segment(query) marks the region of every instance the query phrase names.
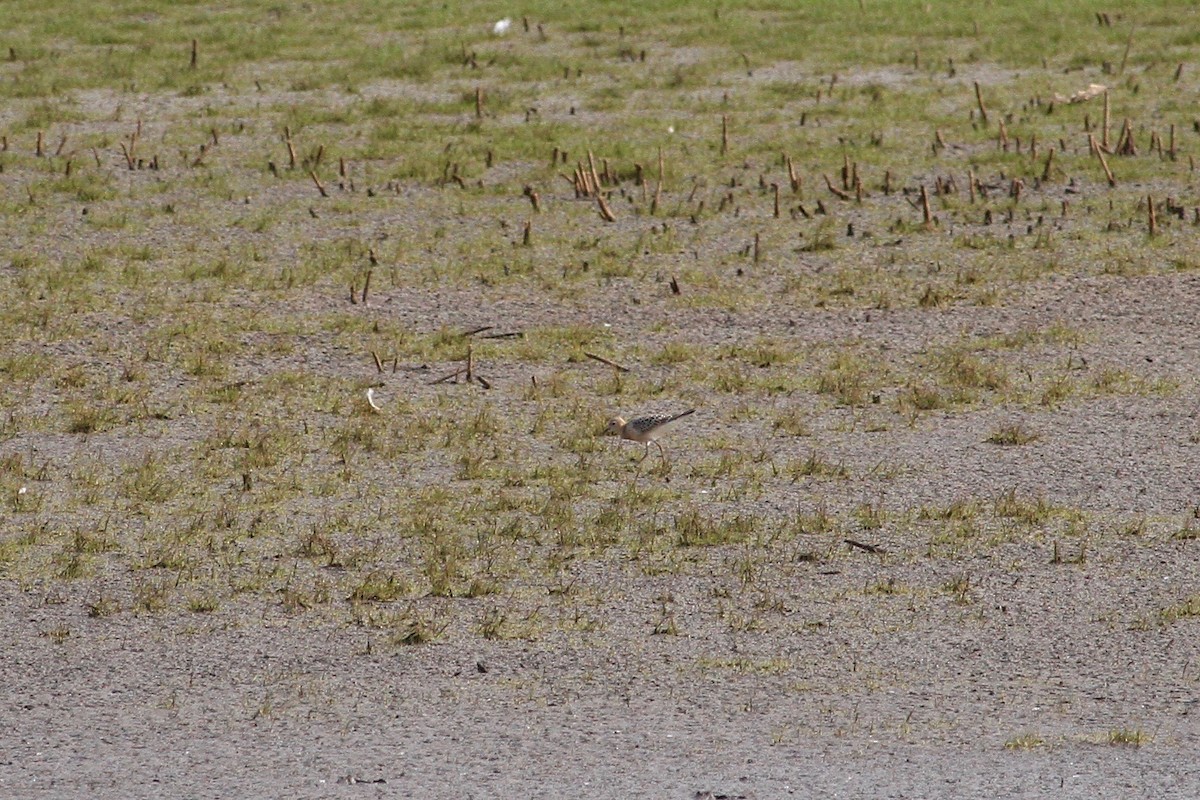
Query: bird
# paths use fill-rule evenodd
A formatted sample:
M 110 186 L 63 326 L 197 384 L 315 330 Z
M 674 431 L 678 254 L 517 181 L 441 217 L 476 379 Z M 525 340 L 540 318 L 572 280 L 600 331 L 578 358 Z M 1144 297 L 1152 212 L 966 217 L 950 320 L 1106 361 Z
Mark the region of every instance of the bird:
M 639 467 L 649 455 L 649 447 L 652 442 L 658 447 L 663 464 L 667 464 L 667 458 L 661 444 L 656 440 L 677 426 L 678 421 L 696 412 L 694 408 L 674 415 L 654 415 L 635 418 L 627 421 L 620 416 L 613 417 L 608 422 L 605 433 L 618 435 L 622 438 L 645 444 L 645 453 L 639 461 Z

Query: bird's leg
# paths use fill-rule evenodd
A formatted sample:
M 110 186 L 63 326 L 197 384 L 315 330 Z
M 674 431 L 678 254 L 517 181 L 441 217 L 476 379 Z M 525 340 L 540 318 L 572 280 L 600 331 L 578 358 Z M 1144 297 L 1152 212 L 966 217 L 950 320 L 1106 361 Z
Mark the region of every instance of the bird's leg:
M 645 451 L 643 456 L 638 463 L 640 464 L 648 457 L 649 453 L 649 442 L 645 442 Z
M 667 462 L 664 449 L 661 444 L 657 441 L 653 442 L 658 448 L 660 452 L 660 458 L 662 459 L 662 463 L 664 466 Z M 648 446 L 647 451 L 648 453 Z

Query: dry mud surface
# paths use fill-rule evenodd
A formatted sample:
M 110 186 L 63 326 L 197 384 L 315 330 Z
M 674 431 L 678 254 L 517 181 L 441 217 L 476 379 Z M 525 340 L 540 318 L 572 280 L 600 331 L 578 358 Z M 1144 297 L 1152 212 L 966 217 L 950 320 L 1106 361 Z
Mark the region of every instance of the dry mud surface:
M 552 629 L 528 640 L 485 641 L 457 616 L 434 643 L 397 647 L 376 631 L 284 613 L 276 605 L 234 600 L 210 615 L 175 611 L 90 618 L 93 582 L 24 589 L 4 581 L 0 795 L 14 797 L 562 797 L 573 796 L 746 797 L 1194 797 L 1200 789 L 1196 689 L 1200 645 L 1190 619 L 1160 624 L 1156 615 L 1196 592 L 1195 541 L 1173 535 L 1191 514 L 1199 456 L 1185 434 L 1194 428 L 1196 282 L 1190 277 L 1056 286 L 1006 310 L 1023 319 L 1087 318 L 1097 333 L 1083 357 L 1135 365 L 1151 359 L 1186 388 L 1166 398 L 1101 398 L 1053 412 L 998 410 L 939 415 L 885 432 L 814 433 L 857 476 L 884 458 L 903 469 L 885 493 L 852 480 L 815 489 L 803 481 L 778 487 L 754 503 L 757 514 L 783 514 L 824 501 L 833 513 L 869 500 L 901 509 L 965 497 L 994 498 L 1012 489 L 1083 509 L 1102 530 L 1136 514 L 1163 521 L 1138 535 L 1111 533 L 1062 540 L 1063 561 L 1090 547 L 1082 564 L 1055 563 L 1052 537 L 1016 537 L 975 554 L 927 558 L 928 537 L 884 526 L 852 535 L 887 550 L 808 560 L 811 535 L 774 551 L 739 613 L 747 614 L 758 599 L 778 605 L 765 629 L 736 630 L 715 604 L 740 553 L 735 546 L 673 575 L 647 575 L 620 554 L 568 567 L 574 581 L 597 597 L 589 611 L 603 620 L 602 635 Z M 871 323 L 832 317 L 824 322 L 893 343 L 935 335 L 905 314 L 876 313 Z M 727 425 L 720 403 L 707 403 L 691 429 L 674 437 L 672 486 L 689 485 L 685 466 L 700 457 L 688 441 Z M 1042 433 L 1029 446 L 999 448 L 985 441 L 998 422 L 1016 414 Z M 540 310 L 531 306 L 497 318 L 518 327 L 538 324 Z M 1139 731 L 1149 739 L 1137 747 L 1108 744 L 1113 730 Z M 669 595 L 677 635 L 652 635 Z M 968 598 L 960 604 L 940 587 L 968 574 Z M 449 599 L 474 620 L 488 600 Z M 1030 750 L 1005 745 L 1028 731 L 1046 743 Z M 546 615 L 568 614 L 544 598 Z M 732 321 L 760 329 L 769 321 Z M 1143 315 L 1136 304 L 1158 297 Z

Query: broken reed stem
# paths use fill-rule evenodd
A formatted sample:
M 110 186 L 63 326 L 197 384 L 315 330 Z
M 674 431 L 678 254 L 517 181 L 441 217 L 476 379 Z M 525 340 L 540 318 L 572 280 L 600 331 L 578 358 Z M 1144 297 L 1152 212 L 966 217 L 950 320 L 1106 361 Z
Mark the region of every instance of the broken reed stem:
M 324 186 L 314 171 L 310 169 L 309 174 L 321 196 L 326 198 L 329 196 Z
M 795 171 L 794 164 L 790 156 L 785 156 L 789 181 L 793 194 L 799 194 L 801 187 L 801 180 Z
M 1102 135 L 1101 144 L 1105 151 L 1109 151 L 1109 141 L 1111 120 L 1110 117 L 1110 95 L 1108 90 L 1106 89 L 1103 96 L 1104 101 L 1103 106 L 1103 112 Z
M 1123 74 L 1130 52 L 1134 35 L 1132 28 L 1129 34 L 1127 40 L 1120 65 L 1118 69 L 1118 74 Z
M 368 294 L 373 270 L 368 270 L 366 274 L 363 288 L 361 294 L 361 303 L 365 305 L 367 304 Z
M 655 215 L 660 205 L 663 187 L 664 177 L 664 159 L 661 147 L 658 150 L 658 178 L 654 197 L 651 203 L 650 214 Z
M 373 350 L 370 352 L 379 373 L 383 373 L 384 371 L 383 365 L 379 357 L 376 352 Z
M 595 160 L 592 152 L 589 148 L 587 155 L 588 155 L 588 165 L 591 183 L 597 191 L 601 185 L 600 178 L 595 166 Z
M 473 380 L 473 347 L 469 342 L 468 344 L 466 362 L 466 380 L 468 384 Z
M 195 39 L 191 39 L 191 49 L 189 67 L 193 70 L 197 68 L 198 58 L 198 41 Z
M 531 245 L 531 220 L 527 220 L 524 225 L 522 241 L 523 245 L 527 247 Z
M 524 188 L 523 193 L 530 201 L 535 213 L 540 213 L 541 209 L 540 194 L 531 186 L 527 184 Z
M 614 214 L 602 194 L 597 192 L 596 196 L 601 217 L 608 222 L 615 222 L 616 218 Z
M 776 182 L 771 184 L 773 190 L 774 198 L 773 216 L 777 219 L 780 217 L 780 187 Z
M 1120 155 L 1133 156 L 1137 155 L 1137 149 L 1133 137 L 1132 125 L 1130 119 L 1126 117 L 1121 133 L 1118 138 L 1116 149 L 1116 153 Z
M 758 264 L 760 261 L 760 233 L 756 232 L 754 237 L 753 250 L 753 263 Z
M 827 174 L 823 174 L 823 177 L 829 190 L 843 200 L 849 200 L 853 197 L 849 193 L 835 186 Z
M 285 125 L 284 132 L 284 139 L 289 155 L 289 169 L 295 169 L 296 165 L 296 154 L 294 144 L 291 137 L 290 128 Z
M 974 83 L 974 90 L 979 110 L 981 115 L 982 121 L 985 126 L 988 125 L 988 114 L 982 97 L 981 88 L 977 80 Z
M 483 103 L 484 97 L 482 88 L 479 86 L 475 86 L 475 112 L 477 120 L 483 118 Z
M 1049 151 L 1041 178 L 1042 182 L 1048 182 L 1051 177 L 1055 150 L 1052 146 Z
M 1148 232 L 1150 236 L 1155 236 L 1158 232 L 1156 213 L 1152 196 L 1147 195 L 1148 219 Z
M 1104 155 L 1104 149 L 1097 145 L 1094 136 L 1089 136 L 1093 151 L 1096 154 L 1105 173 L 1110 187 L 1116 187 L 1116 182 L 1112 172 L 1108 165 Z
M 932 228 L 932 216 L 926 187 L 923 183 L 921 186 L 920 195 L 923 214 L 923 223 L 926 228 Z
M 722 114 L 722 124 L 721 145 L 720 152 L 722 156 L 726 155 L 728 151 L 729 140 L 728 139 L 728 115 Z
M 37 133 L 35 149 L 35 156 L 39 157 L 43 157 L 43 143 L 44 139 L 43 132 L 39 130 Z

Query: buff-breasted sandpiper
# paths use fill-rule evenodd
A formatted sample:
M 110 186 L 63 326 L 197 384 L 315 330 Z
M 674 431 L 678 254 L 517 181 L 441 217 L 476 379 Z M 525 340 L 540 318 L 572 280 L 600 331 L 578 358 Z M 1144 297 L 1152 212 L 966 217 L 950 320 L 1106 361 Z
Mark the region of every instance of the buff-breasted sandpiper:
M 675 427 L 680 420 L 694 413 L 694 408 L 677 414 L 671 415 L 654 415 L 635 418 L 628 421 L 619 416 L 613 417 L 608 423 L 605 433 L 618 435 L 622 438 L 645 444 L 645 453 L 639 461 L 639 466 L 649 454 L 649 447 L 652 442 L 658 447 L 663 463 L 667 464 L 667 458 L 661 444 L 657 440 Z

